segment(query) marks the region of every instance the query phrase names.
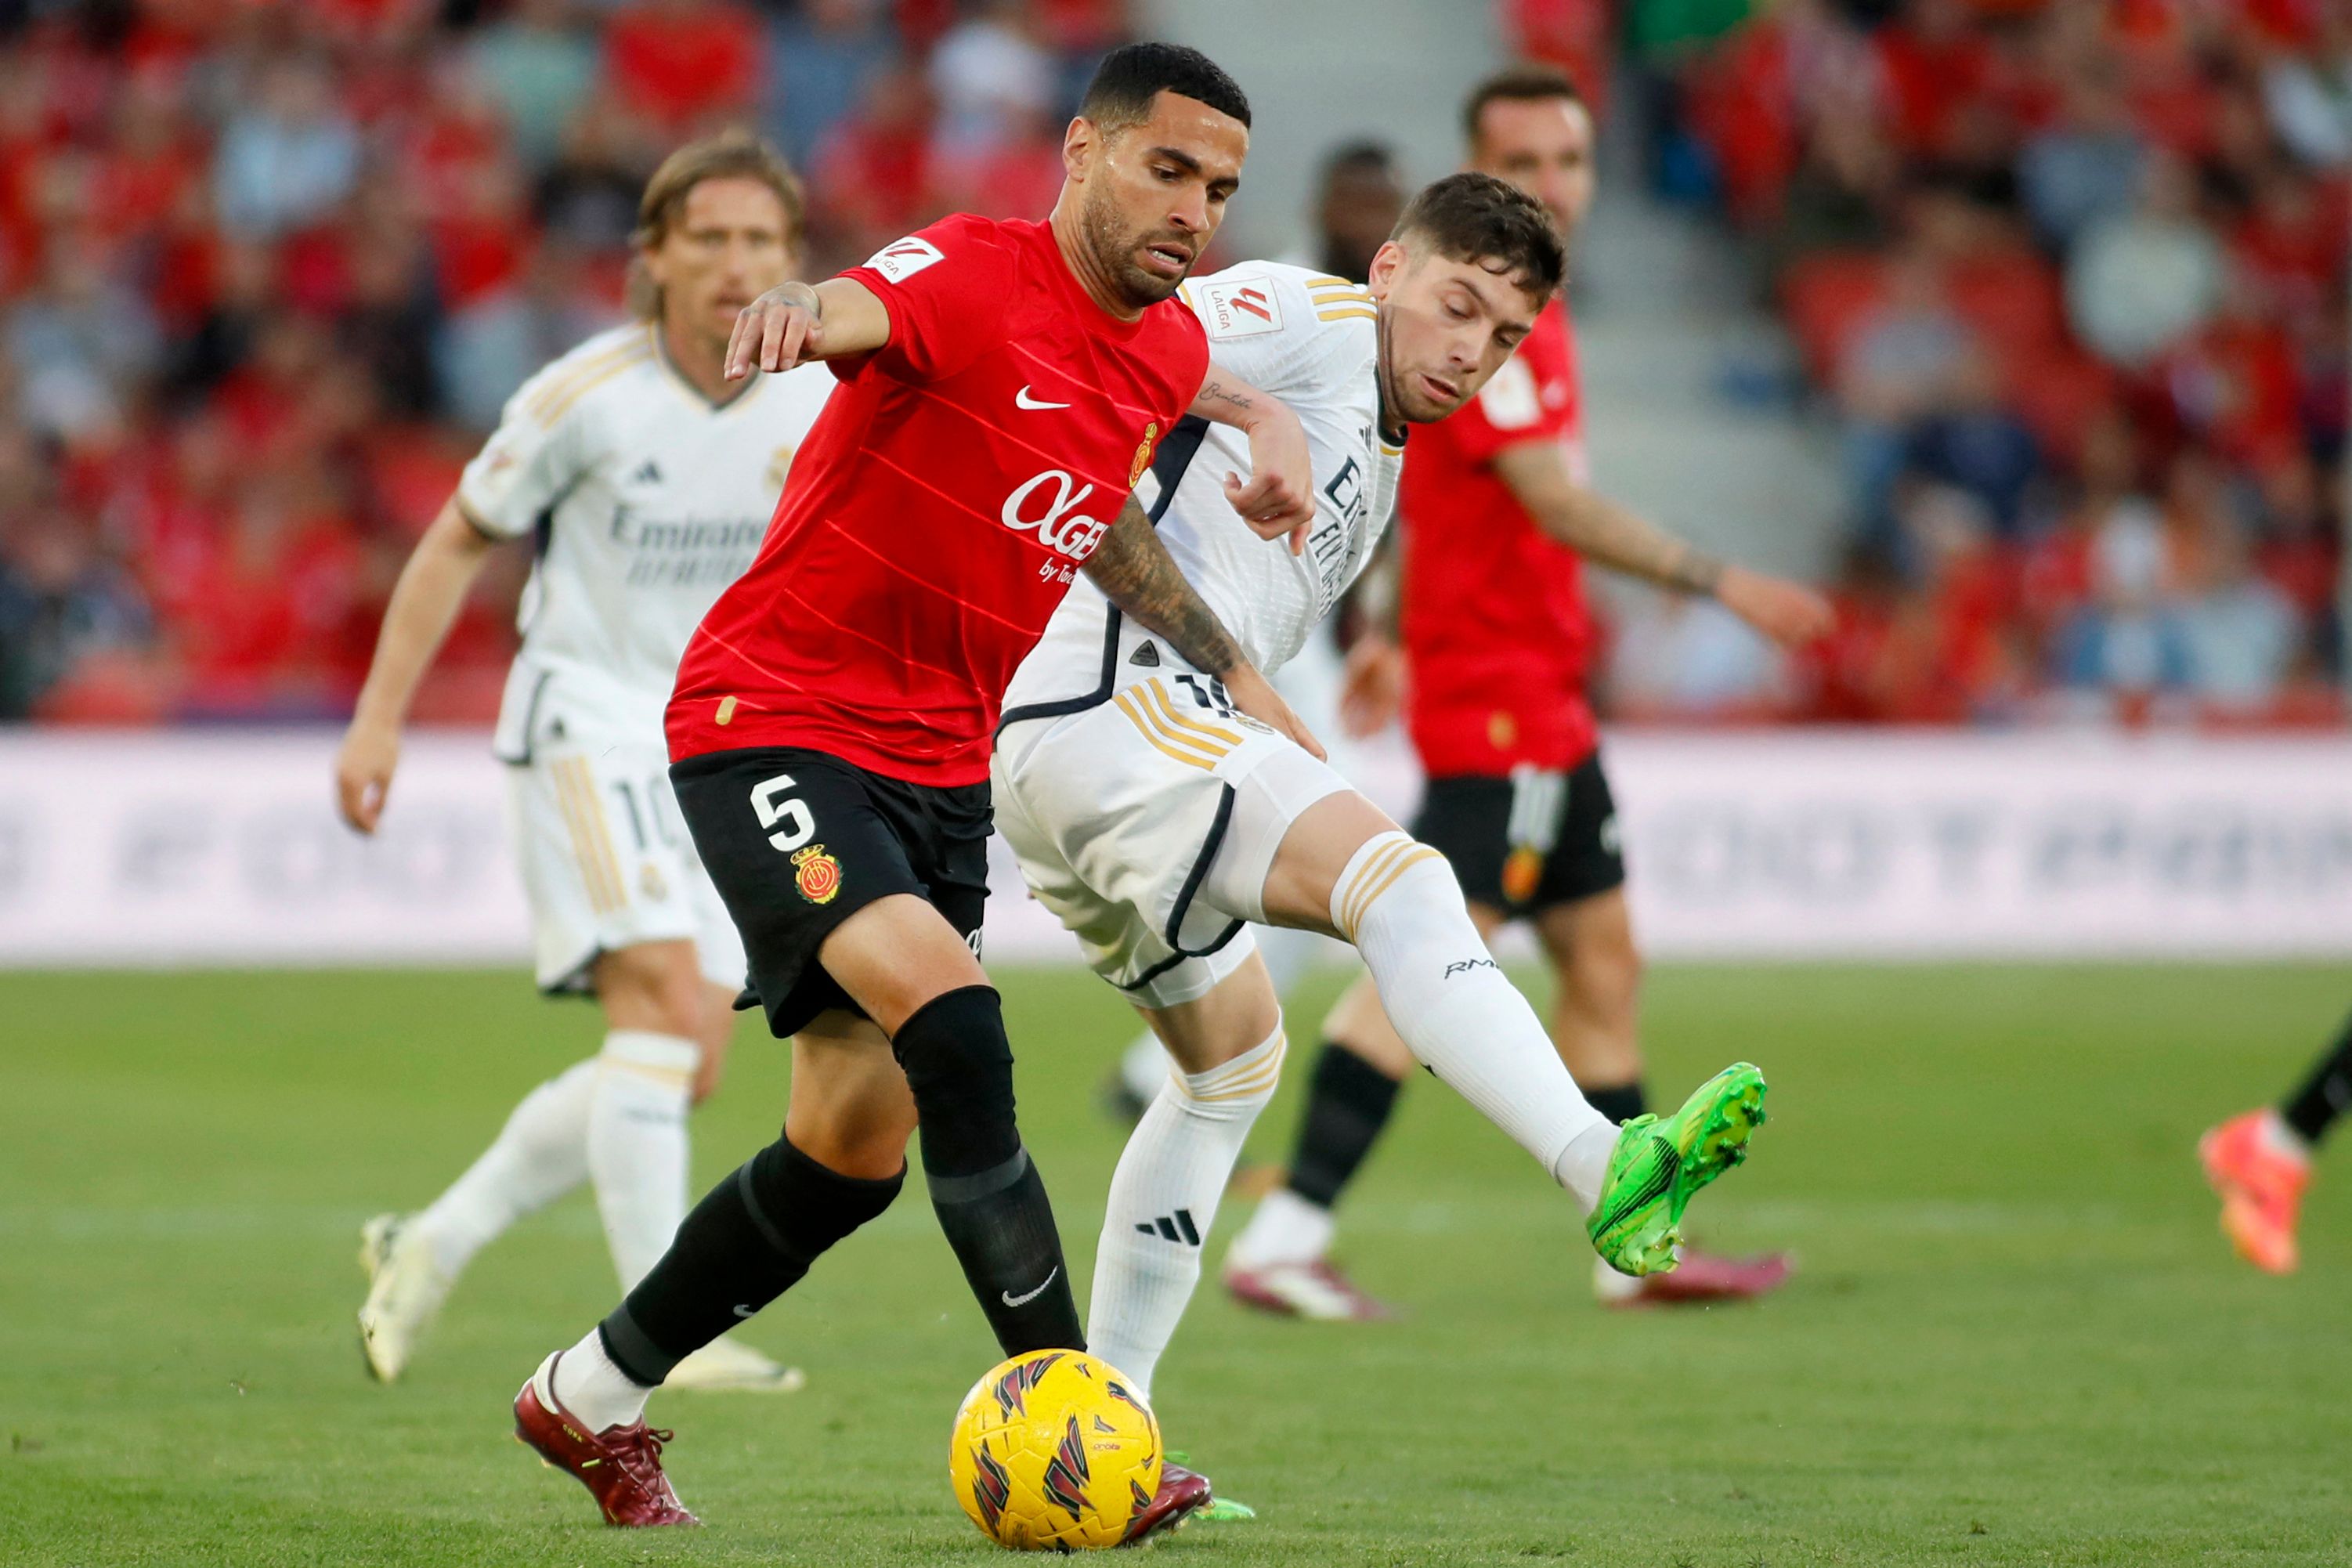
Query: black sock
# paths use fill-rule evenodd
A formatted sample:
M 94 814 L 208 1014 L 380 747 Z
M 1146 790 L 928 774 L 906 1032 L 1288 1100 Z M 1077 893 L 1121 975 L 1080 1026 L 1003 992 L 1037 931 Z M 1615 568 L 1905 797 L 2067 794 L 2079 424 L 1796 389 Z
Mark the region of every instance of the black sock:
M 779 1138 L 719 1183 L 687 1216 L 666 1255 L 599 1327 L 606 1354 L 631 1378 L 648 1386 L 660 1384 L 677 1363 L 761 1310 L 802 1279 L 817 1256 L 888 1207 L 903 1184 L 904 1173 L 879 1181 L 839 1175 Z
M 1612 1123 L 1620 1125 L 1644 1113 L 1647 1108 L 1643 1081 L 1638 1078 L 1626 1083 L 1596 1088 L 1580 1086 L 1587 1101 Z
M 975 986 L 945 993 L 902 1023 L 892 1042 L 917 1102 L 924 1171 L 940 1224 L 1006 1355 L 1049 1348 L 1084 1349 L 1085 1341 L 1045 1184 L 1020 1142 L 1014 1114 L 1011 1050 L 1003 1031 L 1000 996 L 992 987 Z
M 2352 1104 L 2352 1021 L 2348 1021 L 2327 1054 L 2318 1062 L 2304 1084 L 2279 1108 L 2284 1121 L 2309 1143 L 2317 1144 L 2334 1123 Z
M 1337 1041 L 1325 1041 L 1318 1056 L 1288 1180 L 1290 1190 L 1319 1206 L 1330 1208 L 1360 1166 L 1391 1115 L 1401 1084 Z

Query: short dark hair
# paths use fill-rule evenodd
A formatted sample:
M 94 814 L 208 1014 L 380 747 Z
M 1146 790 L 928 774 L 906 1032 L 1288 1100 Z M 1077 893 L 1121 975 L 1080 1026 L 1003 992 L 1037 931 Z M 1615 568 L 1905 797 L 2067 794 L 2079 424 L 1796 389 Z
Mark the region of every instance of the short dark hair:
M 1328 153 L 1322 166 L 1320 184 L 1326 190 L 1342 177 L 1361 174 L 1395 176 L 1398 163 L 1393 150 L 1381 142 L 1364 140 L 1341 143 Z
M 1204 54 L 1185 46 L 1159 42 L 1138 42 L 1113 50 L 1097 68 L 1077 113 L 1108 132 L 1148 121 L 1157 94 L 1164 90 L 1198 100 L 1249 127 L 1252 119 L 1248 101 L 1238 83 Z
M 1543 205 L 1507 182 L 1482 173 L 1464 172 L 1444 177 L 1418 192 L 1405 210 L 1392 237 L 1402 244 L 1416 237 L 1450 259 L 1479 265 L 1496 263 L 1531 297 L 1548 300 L 1564 280 L 1566 262 L 1564 247 Z
M 1525 63 L 1510 67 L 1477 83 L 1465 100 L 1463 110 L 1463 129 L 1469 142 L 1475 145 L 1480 135 L 1484 110 L 1495 101 L 1536 102 L 1562 99 L 1582 106 L 1586 100 L 1570 75 L 1553 65 Z

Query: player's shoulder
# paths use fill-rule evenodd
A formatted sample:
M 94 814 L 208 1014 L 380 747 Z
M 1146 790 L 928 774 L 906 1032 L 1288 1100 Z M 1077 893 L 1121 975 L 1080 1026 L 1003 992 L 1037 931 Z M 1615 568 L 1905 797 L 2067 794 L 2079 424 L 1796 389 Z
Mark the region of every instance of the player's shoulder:
M 1365 287 L 1339 277 L 1282 261 L 1248 261 L 1187 282 L 1182 292 L 1213 344 L 1253 338 L 1278 337 L 1298 341 L 1371 332 L 1378 315 L 1375 303 Z
M 550 363 L 524 383 L 507 405 L 509 422 L 520 416 L 545 429 L 555 429 L 600 393 L 627 380 L 632 374 L 657 369 L 656 352 L 650 329 L 645 322 L 629 322 L 593 335 Z
M 1000 269 L 1017 267 L 1024 252 L 1034 248 L 1034 224 L 1018 220 L 992 218 L 971 213 L 952 213 L 880 248 L 852 272 L 870 272 L 890 285 L 902 284 L 943 262 L 959 271 L 979 268 Z

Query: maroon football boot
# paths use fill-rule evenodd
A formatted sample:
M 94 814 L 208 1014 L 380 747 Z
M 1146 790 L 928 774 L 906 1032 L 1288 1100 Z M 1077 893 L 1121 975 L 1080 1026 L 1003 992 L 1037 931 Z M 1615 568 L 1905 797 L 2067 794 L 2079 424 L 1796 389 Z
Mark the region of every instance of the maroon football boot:
M 624 1528 L 699 1524 L 699 1520 L 683 1507 L 664 1472 L 660 1458 L 664 1445 L 673 1439 L 671 1431 L 649 1429 L 642 1420 L 593 1434 L 555 1399 L 551 1384 L 559 1352 L 520 1390 L 514 1402 L 516 1438 L 537 1452 L 549 1466 L 570 1473 L 590 1491 L 608 1524 Z
M 1150 1502 L 1133 1517 L 1121 1545 L 1135 1546 L 1151 1538 L 1175 1530 L 1194 1513 L 1213 1501 L 1209 1479 L 1169 1459 L 1163 1463 L 1160 1483 Z

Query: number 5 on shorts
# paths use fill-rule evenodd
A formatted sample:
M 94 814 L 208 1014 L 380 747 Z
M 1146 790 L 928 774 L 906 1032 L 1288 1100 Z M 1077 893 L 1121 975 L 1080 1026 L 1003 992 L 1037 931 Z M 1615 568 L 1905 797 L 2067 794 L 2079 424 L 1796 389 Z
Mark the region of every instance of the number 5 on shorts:
M 778 774 L 761 783 L 751 791 L 751 801 L 762 828 L 782 828 L 769 836 L 769 842 L 777 851 L 789 853 L 811 841 L 816 829 L 811 813 L 805 803 L 796 798 L 782 798 L 796 784 L 789 774 Z

